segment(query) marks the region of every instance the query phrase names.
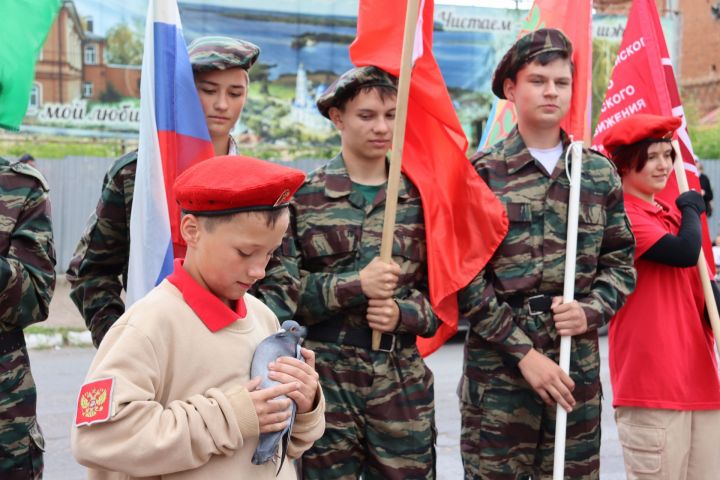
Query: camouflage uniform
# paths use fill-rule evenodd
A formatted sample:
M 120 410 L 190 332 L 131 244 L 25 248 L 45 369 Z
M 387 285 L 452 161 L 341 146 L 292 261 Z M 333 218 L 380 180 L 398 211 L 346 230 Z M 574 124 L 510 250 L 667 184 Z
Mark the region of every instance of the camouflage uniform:
M 385 204 L 385 188 L 380 188 L 372 204 L 353 186 L 341 155 L 335 159 L 311 174 L 291 203 L 291 224 L 280 258 L 286 269 L 300 278 L 300 295 L 293 295 L 292 282 L 271 267 L 257 294 L 276 311 L 282 321 L 293 316 L 295 298 L 300 298 L 295 319 L 309 328 L 306 346 L 316 352 L 316 366 L 326 400 L 326 432 L 303 457 L 303 472 L 306 479 L 358 478 L 362 474 L 364 479 L 403 479 L 434 478 L 435 442 L 433 377 L 415 347 L 415 335 L 430 336 L 437 330 L 438 321 L 431 309 L 428 295 L 425 240 L 422 204 L 417 190 L 404 175 L 400 184 L 396 228 L 393 246 L 393 259 L 402 267 L 395 298 L 400 310 L 400 322 L 396 331 L 394 351 L 384 352 L 347 344 L 352 335 L 370 339 L 366 317 L 367 299 L 361 291 L 359 271 L 379 255 Z M 321 341 L 311 339 L 319 331 L 334 332 L 334 339 Z M 382 346 L 389 347 L 390 334 L 385 334 Z
M 66 273 L 71 286 L 70 297 L 80 311 L 92 336 L 93 343 L 97 347 L 108 330 L 125 311 L 125 305 L 120 293 L 126 289 L 127 283 L 130 235 L 130 220 L 137 162 L 137 151 L 133 151 L 117 159 L 105 175 L 100 198 L 95 211 L 90 217 L 85 230 L 76 248 Z M 237 145 L 231 136 L 229 155 L 237 154 Z
M 37 478 L 42 477 L 44 440 L 36 420 L 36 392 L 22 330 L 26 326 L 46 319 L 55 282 L 55 254 L 53 244 L 47 184 L 41 174 L 33 168 L 21 163 L 12 165 L 0 158 L 0 278 L 0 478 L 7 480 Z
M 93 343 L 97 347 L 107 331 L 124 312 L 124 303 L 120 294 L 126 286 L 128 269 L 130 217 L 137 163 L 137 150 L 117 159 L 105 176 L 100 199 L 94 212 L 89 219 L 87 227 L 75 251 L 67 272 L 67 279 L 71 284 L 70 297 L 80 311 L 92 336 Z
M 97 347 L 107 331 L 124 312 L 125 308 L 121 293 L 126 288 L 129 256 L 129 227 L 137 161 L 137 150 L 120 158 L 113 164 L 104 178 L 101 196 L 95 211 L 90 217 L 85 231 L 77 246 L 67 272 L 67 277 L 72 286 L 70 296 L 82 315 L 92 335 L 93 343 Z M 224 36 L 204 36 L 193 41 L 188 48 L 188 55 L 194 72 L 240 68 L 247 71 L 254 65 L 261 51 L 252 43 Z M 231 136 L 228 155 L 237 155 L 238 149 L 235 140 Z
M 522 376 L 517 364 L 532 347 L 557 362 L 559 353 L 559 338 L 550 312 L 533 316 L 529 314 L 527 298 L 539 294 L 562 296 L 564 277 L 569 181 L 565 172 L 564 153 L 550 176 L 531 155 L 516 129 L 489 151 L 477 154 L 472 160 L 476 170 L 505 205 L 510 223 L 507 236 L 487 266 L 460 295 L 461 314 L 469 319 L 470 325 L 465 347 L 464 374 L 460 389 L 462 420 L 461 449 L 467 478 L 510 479 L 551 477 L 553 465 L 555 407 L 547 407 Z M 566 479 L 598 478 L 599 465 L 601 393 L 597 328 L 607 323 L 634 288 L 635 276 L 633 265 L 634 238 L 625 214 L 621 185 L 613 164 L 599 154 L 585 149 L 583 153 L 582 182 L 580 199 L 575 296 L 587 316 L 588 332 L 573 338 L 570 375 L 576 385 L 573 395 L 577 403 L 567 420 Z M 566 150 L 570 144 L 563 131 L 561 140 Z

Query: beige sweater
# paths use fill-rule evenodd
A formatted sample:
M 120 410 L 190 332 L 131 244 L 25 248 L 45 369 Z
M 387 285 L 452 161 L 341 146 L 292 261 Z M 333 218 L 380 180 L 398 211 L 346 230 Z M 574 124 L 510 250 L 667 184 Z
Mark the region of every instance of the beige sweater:
M 259 342 L 279 329 L 277 318 L 265 305 L 249 294 L 245 295 L 248 316 L 213 334 L 183 300 L 181 292 L 166 280 L 121 316 L 104 338 L 87 374 L 86 383 L 111 376 L 114 380 L 110 420 L 72 428 L 71 440 L 73 453 L 78 462 L 90 468 L 89 479 L 123 479 L 143 477 L 170 479 L 275 479 L 277 466 L 271 463 L 257 467 L 250 462 L 259 437 L 258 420 L 250 397 L 243 385 L 248 381 L 252 355 Z M 324 432 L 324 400 L 319 390 L 317 406 L 312 412 L 297 415 L 288 452 L 289 458 L 298 458 Z M 277 479 L 296 479 L 292 464 L 287 459 Z

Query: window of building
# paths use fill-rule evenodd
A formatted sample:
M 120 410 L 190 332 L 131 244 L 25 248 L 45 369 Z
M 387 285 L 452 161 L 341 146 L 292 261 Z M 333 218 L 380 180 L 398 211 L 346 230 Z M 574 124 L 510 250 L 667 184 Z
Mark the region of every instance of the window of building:
M 95 65 L 97 62 L 97 54 L 95 45 L 86 45 L 84 52 L 84 63 L 88 65 Z
M 83 85 L 83 96 L 84 98 L 88 98 L 92 97 L 93 93 L 93 83 L 91 82 L 84 82 Z
M 38 83 L 33 83 L 30 93 L 28 109 L 28 114 L 32 114 L 36 112 L 39 108 L 42 102 L 42 96 L 41 85 Z

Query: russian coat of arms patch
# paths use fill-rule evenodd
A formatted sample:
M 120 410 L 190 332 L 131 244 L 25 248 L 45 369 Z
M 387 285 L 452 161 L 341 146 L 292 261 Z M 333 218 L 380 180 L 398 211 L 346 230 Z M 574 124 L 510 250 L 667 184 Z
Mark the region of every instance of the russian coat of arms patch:
M 106 421 L 110 418 L 111 410 L 114 378 L 107 378 L 90 382 L 83 385 L 78 396 L 78 400 L 75 424 L 76 426 L 87 425 Z

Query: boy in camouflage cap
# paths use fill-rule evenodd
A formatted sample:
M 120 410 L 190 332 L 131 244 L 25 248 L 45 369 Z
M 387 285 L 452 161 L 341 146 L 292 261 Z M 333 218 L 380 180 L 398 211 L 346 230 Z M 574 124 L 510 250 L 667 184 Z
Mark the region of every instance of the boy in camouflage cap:
M 318 110 L 332 121 L 341 135 L 341 152 L 330 162 L 309 175 L 291 203 L 292 223 L 275 263 L 286 268 L 269 271 L 257 293 L 282 320 L 293 318 L 308 327 L 306 346 L 316 351 L 316 364 L 326 401 L 326 432 L 304 456 L 302 464 L 305 479 L 420 479 L 435 479 L 435 441 L 433 376 L 416 350 L 415 336 L 432 336 L 439 325 L 429 301 L 423 209 L 418 190 L 403 174 L 400 184 L 392 262 L 379 261 L 387 180 L 387 152 L 391 145 L 396 103 L 396 79 L 378 68 L 367 66 L 346 71 L 317 101 Z M 371 329 L 383 332 L 380 351 L 371 350 Z M 292 276 L 278 274 L 279 270 L 290 272 Z
M 562 305 L 569 190 L 564 157 L 571 141 L 559 125 L 571 104 L 573 73 L 571 44 L 559 30 L 542 29 L 522 37 L 501 60 L 493 79 L 493 92 L 515 104 L 519 123 L 506 139 L 471 158 L 476 170 L 505 205 L 510 223 L 508 234 L 487 266 L 459 295 L 461 314 L 471 322 L 465 345 L 464 373 L 460 389 L 462 418 L 461 449 L 466 478 L 517 479 L 552 477 L 556 402 L 568 410 L 565 476 L 574 479 L 599 479 L 600 405 L 599 355 L 597 329 L 608 322 L 635 286 L 633 262 L 634 241 L 624 210 L 622 188 L 614 167 L 606 158 L 590 150 L 583 150 L 575 288 L 575 301 Z M 558 365 L 560 335 L 574 336 L 569 377 Z
M 94 345 L 98 346 L 105 333 L 126 308 L 120 294 L 126 286 L 129 252 L 129 227 L 137 160 L 137 150 L 118 159 L 111 167 L 105 177 L 99 202 L 76 249 L 67 272 L 67 277 L 72 286 L 70 296 L 80 311 L 92 336 Z M 216 155 L 237 154 L 238 148 L 230 132 L 240 116 L 247 98 L 249 83 L 248 71 L 256 61 L 260 52 L 259 48 L 251 43 L 229 37 L 217 36 L 206 36 L 194 40 L 188 48 L 196 86 Z
M 36 417 L 36 389 L 31 371 L 23 331 L 26 326 L 46 319 L 55 283 L 55 254 L 53 244 L 48 186 L 43 176 L 34 168 L 19 162 L 11 165 L 7 160 L 0 158 L 0 370 L 2 377 L 0 384 L 0 477 L 5 480 L 42 479 L 44 441 Z

